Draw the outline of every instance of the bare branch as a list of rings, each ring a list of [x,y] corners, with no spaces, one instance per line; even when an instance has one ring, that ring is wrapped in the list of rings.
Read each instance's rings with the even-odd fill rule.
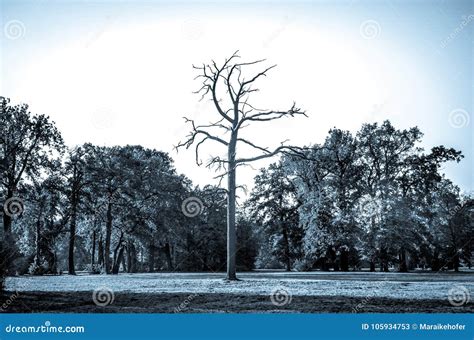
[[[247,163],[263,159],[272,157],[278,154],[283,154],[291,156],[298,156],[303,158],[305,157],[304,150],[306,150],[306,148],[291,146],[282,145],[277,148],[271,152],[270,151],[266,151],[266,153],[254,157],[237,159],[236,162],[239,166],[239,164]]]
[[[206,167],[210,168],[211,167],[217,164],[217,168],[218,170],[224,167],[228,162],[227,160],[223,159],[219,156],[213,156],[215,157],[211,157],[209,161],[207,162]]]
[[[190,123],[192,127],[192,131],[189,134],[187,139],[183,142],[179,142],[175,148],[178,152],[178,149],[183,147],[189,149],[194,143],[197,137],[201,135],[206,136],[196,144],[195,154],[196,164],[200,166],[202,163],[199,158],[199,147],[208,140],[212,140],[218,142],[223,145],[228,146],[228,143],[224,140],[214,135],[203,129],[207,127],[219,127],[219,121],[213,124],[207,125],[196,126],[193,120],[184,117],[187,123]],[[221,126],[227,128],[229,127]]]
[[[272,151],[265,147],[260,146],[247,139],[237,137],[239,129],[246,127],[250,122],[259,122],[276,120],[285,117],[293,117],[297,115],[307,116],[294,102],[289,110],[283,111],[258,109],[248,102],[251,94],[260,90],[253,86],[258,79],[266,76],[268,72],[277,66],[272,65],[259,72],[247,80],[242,75],[242,67],[254,65],[265,62],[265,59],[242,63],[234,62],[234,60],[240,57],[237,50],[230,58],[225,59],[223,64],[219,65],[213,60],[208,64],[193,67],[201,73],[195,79],[202,79],[202,86],[195,92],[201,95],[201,100],[209,94],[220,116],[218,121],[202,125],[196,125],[193,120],[186,119],[192,126],[192,130],[186,141],[179,144],[176,148],[183,147],[187,148],[196,143],[196,163],[199,165],[203,164],[199,158],[199,148],[208,140],[216,141],[230,148],[234,148],[234,143],[241,142],[259,151],[260,155],[253,157],[237,159],[234,163],[236,167],[247,163],[274,156],[278,154],[301,155],[303,149],[282,144]],[[233,107],[224,109],[222,105],[222,100],[218,98],[217,89],[221,80],[225,87]],[[207,162],[207,167],[227,168],[230,162],[224,157],[215,156]],[[208,131],[212,128],[218,128],[233,132],[228,142],[221,137]],[[224,176],[232,169],[226,169]],[[231,122],[231,126],[222,122]],[[197,141],[199,135],[204,138]]]
[[[266,153],[269,153],[268,148],[264,147],[262,147],[258,146],[251,142],[243,138],[237,138],[237,141],[240,141],[248,145],[253,147],[254,148],[258,149]]]
[[[263,76],[266,76],[266,73],[277,66],[278,65],[273,65],[263,70],[265,71],[260,72],[249,80],[247,81],[243,81],[241,84],[239,91],[237,95],[237,99],[244,95],[244,94],[249,93],[249,89],[245,89],[246,86],[254,82],[259,78]],[[253,63],[249,63],[249,65],[252,64],[258,63],[263,61],[265,60],[261,60]]]
[[[225,119],[231,123],[233,123],[233,120],[226,112],[221,106],[220,101],[217,96],[217,86],[222,73],[230,67],[230,63],[234,58],[239,58],[238,51],[236,51],[231,57],[225,60],[224,64],[219,68],[215,61],[211,61],[212,65],[203,64],[203,66],[193,66],[193,68],[198,70],[203,73],[199,75],[194,79],[203,78],[203,82],[201,88],[194,93],[201,93],[201,100],[209,93],[211,93],[212,99],[217,110],[220,115]]]
[[[307,117],[306,113],[299,108],[298,108],[294,102],[292,106],[288,111],[269,111],[256,113],[242,118],[239,122],[239,128],[244,122],[251,121],[256,121],[258,122],[275,120],[286,117],[293,117],[297,115],[302,115]],[[250,105],[249,103],[245,105]]]

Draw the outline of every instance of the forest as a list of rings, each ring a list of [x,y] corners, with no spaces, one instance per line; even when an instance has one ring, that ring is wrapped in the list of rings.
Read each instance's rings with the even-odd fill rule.
[[[13,105],[8,98],[0,97],[0,169],[2,213],[0,268],[2,277],[14,275],[75,275],[78,271],[94,274],[108,274],[168,271],[184,271],[218,272],[226,270],[226,190],[217,185],[195,186],[185,174],[178,173],[169,154],[137,145],[99,146],[88,143],[76,146],[67,146],[54,122],[44,115],[31,113],[27,104]],[[301,155],[284,154],[272,164],[258,172],[251,190],[238,201],[236,225],[237,237],[237,271],[268,268],[295,271],[323,270],[346,271],[367,269],[371,271],[450,270],[458,271],[461,266],[472,267],[474,227],[474,197],[465,194],[441,172],[444,163],[462,161],[461,151],[439,145],[427,151],[420,147],[423,134],[417,127],[398,129],[389,121],[365,124],[355,133],[334,128],[329,131],[324,141],[305,147]]]

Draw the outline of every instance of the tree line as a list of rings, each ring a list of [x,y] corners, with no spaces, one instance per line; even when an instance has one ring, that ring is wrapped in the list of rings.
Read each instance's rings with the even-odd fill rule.
[[[1,253],[3,274],[57,274],[65,271],[74,275],[78,269],[96,273],[116,274],[120,271],[130,272],[179,271],[219,271],[225,269],[226,237],[226,192],[210,184],[202,188],[194,186],[189,178],[176,172],[171,158],[167,153],[138,146],[97,146],[89,143],[71,148],[65,146],[60,133],[47,116],[30,114],[27,105],[10,105],[9,99],[1,98],[1,155],[2,246]],[[239,217],[239,270],[251,270],[257,251],[250,224]],[[190,199],[188,206],[182,205]]]
[[[264,230],[265,238],[271,241],[263,244],[257,260],[259,267],[282,265],[287,269],[308,270],[315,268],[339,270],[359,269],[366,266],[373,272],[378,266],[381,271],[388,271],[390,267],[403,272],[415,268],[432,270],[453,269],[457,271],[461,264],[471,267],[474,238],[474,201],[472,196],[462,194],[459,188],[441,173],[442,164],[449,161],[459,162],[463,157],[460,151],[442,146],[437,146],[426,152],[419,146],[423,133],[416,127],[404,130],[396,129],[388,120],[380,124],[366,124],[355,134],[335,128],[330,130],[323,144],[317,144],[305,150],[305,157],[284,156],[280,161],[262,170],[255,179],[255,186],[246,205],[247,214]]]
[[[99,146],[88,143],[67,148],[59,130],[47,116],[31,114],[27,104],[11,105],[9,99],[0,97],[0,160],[2,216],[1,274],[58,274],[65,271],[73,275],[78,270],[100,273],[172,271],[223,271],[226,266],[226,229],[227,191],[217,186],[196,187],[185,175],[176,173],[172,159],[167,153],[138,146]],[[403,271],[419,267],[439,270],[445,267],[457,270],[462,262],[470,267],[473,242],[473,199],[460,193],[459,188],[440,173],[442,164],[449,161],[459,162],[463,157],[460,151],[440,146],[426,152],[418,146],[423,134],[417,128],[398,130],[387,121],[382,124],[366,124],[354,135],[347,131],[332,128],[323,144],[316,144],[301,150],[302,155],[284,154],[279,161],[261,170],[255,179],[255,186],[248,198],[237,208],[237,269],[267,268],[340,270],[359,269],[365,265],[387,271],[392,265]]]

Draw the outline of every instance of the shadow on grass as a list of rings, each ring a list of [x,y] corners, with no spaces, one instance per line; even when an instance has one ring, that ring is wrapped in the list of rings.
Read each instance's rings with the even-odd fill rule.
[[[233,294],[193,294],[192,300],[189,293],[115,293],[113,303],[103,307],[95,305],[92,298],[92,292],[19,292],[15,298],[4,308],[0,308],[0,312],[7,313],[40,313],[44,312],[57,313],[174,313],[178,307],[179,313],[351,313],[355,310],[359,313],[474,313],[474,304],[471,302],[466,305],[458,307],[451,306],[448,300],[419,300],[384,298],[373,297],[364,299],[352,297],[338,296],[293,296],[290,304],[282,306],[273,305],[269,296]],[[1,297],[1,307],[15,292],[5,292]]]

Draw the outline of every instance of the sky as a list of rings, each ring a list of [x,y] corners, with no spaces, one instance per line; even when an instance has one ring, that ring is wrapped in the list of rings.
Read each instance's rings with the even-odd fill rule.
[[[208,2],[188,1],[1,1],[1,70],[0,95],[10,98],[13,104],[28,103],[33,113],[44,113],[54,119],[68,146],[89,142],[100,145],[138,144],[170,153],[178,170],[200,185],[217,182],[213,171],[195,164],[193,150],[174,151],[173,147],[189,133],[183,115],[205,124],[215,119],[216,113],[211,103],[192,93],[200,86],[192,65],[215,61],[220,63],[238,49],[243,61],[267,58],[266,65],[278,64],[258,84],[261,90],[253,97],[255,105],[268,109],[287,110],[294,101],[307,113],[308,118],[299,117],[248,128],[246,137],[265,146],[276,147],[284,140],[300,146],[323,142],[329,129],[334,127],[355,132],[365,123],[389,120],[400,129],[418,126],[424,133],[422,146],[427,149],[440,144],[460,149],[466,155],[462,163],[445,165],[442,171],[465,191],[474,191],[473,177],[474,19],[474,1],[259,1]],[[263,160],[250,168],[239,168],[238,183],[250,186],[259,168],[269,164]],[[226,152],[221,147],[209,144],[201,155],[204,161],[211,155]],[[241,156],[254,156],[241,149]]]

